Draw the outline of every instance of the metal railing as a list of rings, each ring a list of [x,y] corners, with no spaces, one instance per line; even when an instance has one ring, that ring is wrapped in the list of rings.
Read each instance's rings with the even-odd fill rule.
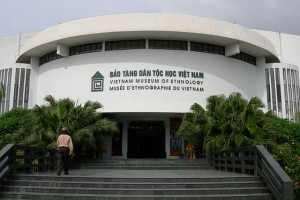
[[[211,162],[215,170],[221,170],[231,172],[249,174],[259,176],[268,188],[276,200],[293,200],[293,182],[290,178],[263,145],[259,145],[255,146],[236,149],[225,151],[209,151],[208,158]]]
[[[42,148],[23,146],[18,145],[8,144],[0,151],[0,180],[6,175],[10,173],[14,174],[17,173],[27,173],[40,172],[51,171],[55,170],[57,165],[56,162],[56,156],[57,150],[53,149]]]

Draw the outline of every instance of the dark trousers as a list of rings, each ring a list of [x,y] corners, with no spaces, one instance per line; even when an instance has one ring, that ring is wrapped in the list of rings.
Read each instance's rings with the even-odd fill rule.
[[[64,173],[67,174],[69,170],[69,161],[70,157],[69,155],[70,151],[68,147],[59,147],[58,150],[58,155],[57,170],[57,174],[60,174],[64,169]]]

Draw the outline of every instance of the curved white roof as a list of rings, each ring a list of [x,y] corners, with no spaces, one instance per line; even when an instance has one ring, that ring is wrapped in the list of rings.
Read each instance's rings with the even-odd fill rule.
[[[174,14],[144,13],[134,13],[132,14],[120,14],[94,17],[77,20],[53,26],[40,32],[27,41],[22,49],[17,62],[28,62],[31,56],[41,56],[55,50],[58,43],[71,46],[92,42],[96,42],[104,40],[116,40],[144,38],[159,39],[165,39],[184,40],[204,42],[224,46],[236,43],[239,43],[241,51],[257,57],[262,56],[268,57],[274,60],[278,60],[275,48],[269,40],[260,34],[250,29],[234,24],[222,21],[211,19],[193,16]]]

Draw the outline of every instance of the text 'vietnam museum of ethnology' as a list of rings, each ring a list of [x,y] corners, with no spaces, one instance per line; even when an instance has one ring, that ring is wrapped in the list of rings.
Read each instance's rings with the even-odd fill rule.
[[[15,107],[31,108],[45,103],[44,98],[50,94],[56,99],[68,98],[83,103],[89,100],[100,102],[103,106],[101,112],[109,114],[119,125],[120,130],[118,136],[105,138],[106,158],[178,158],[177,149],[182,147],[182,139],[173,138],[185,113],[189,111],[192,104],[197,103],[205,107],[207,98],[212,95],[229,95],[235,92],[241,93],[243,98],[248,99],[258,97],[265,103],[265,111],[272,110],[277,116],[294,121],[296,113],[300,111],[299,71],[300,61],[300,36],[282,33],[250,29],[236,24],[201,17],[173,14],[136,13],[132,14],[118,14],[81,19],[59,24],[40,31],[22,33],[0,37],[0,81],[4,86],[6,95],[4,100],[0,105],[0,113],[4,113]]]

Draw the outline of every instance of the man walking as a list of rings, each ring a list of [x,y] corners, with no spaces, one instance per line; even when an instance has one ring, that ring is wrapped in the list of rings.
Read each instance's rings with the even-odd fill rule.
[[[69,163],[70,155],[72,155],[73,151],[73,146],[72,139],[68,134],[68,132],[66,128],[62,128],[61,131],[61,133],[57,140],[58,157],[57,168],[57,175],[60,175],[62,171],[63,170],[64,170],[64,174],[67,175],[69,174]]]

